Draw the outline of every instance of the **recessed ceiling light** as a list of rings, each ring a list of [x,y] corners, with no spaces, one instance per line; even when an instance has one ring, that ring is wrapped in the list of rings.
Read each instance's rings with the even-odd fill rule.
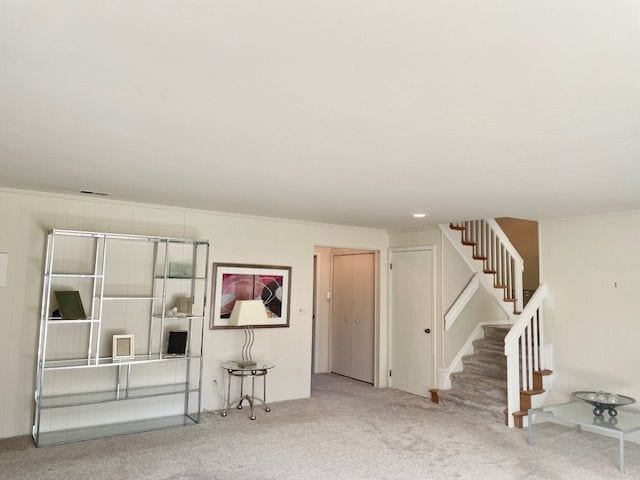
[[[413,213],[410,215],[414,218],[424,218],[429,215],[426,213]]]

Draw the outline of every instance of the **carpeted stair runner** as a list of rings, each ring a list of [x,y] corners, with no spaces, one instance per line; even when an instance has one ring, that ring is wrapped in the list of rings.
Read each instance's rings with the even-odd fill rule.
[[[496,415],[500,420],[504,419],[504,413],[507,403],[507,377],[506,358],[504,354],[504,339],[510,329],[510,325],[483,325],[484,338],[473,341],[474,354],[463,357],[463,371],[454,373],[450,375],[452,386],[451,390],[442,390],[437,393],[442,404],[448,404],[455,403],[475,408]]]

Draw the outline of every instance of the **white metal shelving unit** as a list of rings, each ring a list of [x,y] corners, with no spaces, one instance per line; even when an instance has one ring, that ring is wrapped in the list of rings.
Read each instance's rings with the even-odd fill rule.
[[[32,434],[37,447],[164,428],[199,423],[201,414],[202,358],[209,256],[209,241],[155,236],[130,235],[54,229],[48,235],[44,272],[39,341],[35,386],[35,407]],[[149,260],[152,264],[147,295],[105,295],[113,246],[120,242],[141,242],[150,246]],[[99,409],[110,403],[124,403],[171,397],[180,411],[147,418],[134,417],[120,422],[121,412],[117,409],[108,422],[101,418]],[[135,357],[116,361],[103,350],[110,339],[109,330],[114,328],[114,318],[147,331],[146,344],[140,344],[137,334]],[[78,285],[86,292],[87,318],[67,319],[52,315],[54,291],[58,288],[68,289],[68,281]],[[184,355],[170,355],[165,352],[167,333],[170,323],[176,329],[187,330],[187,347]],[[128,306],[133,303],[148,311],[148,318],[124,318],[120,315],[105,315],[105,304],[119,304]],[[57,271],[56,267],[65,262],[60,257],[79,254],[91,252],[92,258],[83,260],[93,271],[77,272]],[[177,317],[168,317],[170,295],[191,298],[195,314]],[[179,251],[178,259],[188,258],[191,265],[191,276],[170,277],[169,270],[173,247]],[[74,419],[74,409],[94,406],[98,410],[89,412],[92,420],[68,429],[66,419]],[[102,386],[89,388],[77,376],[92,372],[107,372],[107,384],[101,377]],[[56,347],[71,337],[77,347],[67,359],[56,354]],[[76,250],[68,246],[59,253],[56,248],[65,239],[92,243]],[[146,377],[144,372],[138,373],[143,365],[161,369]],[[50,376],[61,373],[68,376],[61,382],[50,382]],[[45,421],[45,415],[56,411],[58,421]],[[133,264],[126,264],[127,270],[136,271],[135,254]],[[62,392],[59,385],[73,387]],[[78,329],[84,329],[80,334],[71,335]],[[61,334],[59,329],[70,329]]]

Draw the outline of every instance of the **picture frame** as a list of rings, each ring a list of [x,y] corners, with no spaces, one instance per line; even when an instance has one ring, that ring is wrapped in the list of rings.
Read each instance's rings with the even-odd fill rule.
[[[210,322],[210,329],[241,329],[246,327],[229,325],[229,318],[236,300],[253,300],[260,299],[264,302],[269,318],[269,324],[255,325],[255,328],[285,328],[290,326],[290,299],[292,267],[268,265],[228,263],[214,263],[212,279],[212,302]]]
[[[112,352],[112,356],[114,361],[130,359],[134,358],[135,354],[134,335],[113,335]]]
[[[86,320],[86,314],[82,302],[79,291],[55,291],[54,293],[58,307],[58,311],[62,320]]]
[[[192,297],[182,297],[178,298],[176,303],[177,313],[182,314],[188,315],[192,315],[193,305],[193,301]]]

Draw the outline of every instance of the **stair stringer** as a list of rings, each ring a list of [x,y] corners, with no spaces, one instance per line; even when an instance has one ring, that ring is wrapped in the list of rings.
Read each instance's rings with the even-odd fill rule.
[[[504,301],[504,290],[495,288],[493,275],[484,273],[484,260],[473,259],[473,249],[469,248],[461,243],[460,238],[455,239],[454,235],[460,234],[450,229],[449,225],[440,224],[439,227],[451,244],[461,256],[472,270],[477,273],[481,284],[496,300],[509,319],[509,323],[514,324],[519,315],[513,313],[513,304]]]

